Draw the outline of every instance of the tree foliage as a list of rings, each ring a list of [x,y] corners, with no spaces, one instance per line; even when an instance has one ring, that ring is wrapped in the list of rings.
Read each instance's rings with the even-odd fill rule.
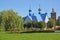
[[[32,25],[34,28],[38,28],[38,22],[32,21]]]
[[[0,13],[0,29],[4,30],[5,31],[11,30],[14,29],[12,30],[16,29],[20,30],[23,25],[23,22],[22,17],[17,15],[17,12],[15,12],[12,10],[5,10],[1,12]]]
[[[41,21],[38,23],[38,24],[41,29],[45,28],[46,27],[46,23]]]
[[[57,25],[60,26],[60,15],[57,20]]]
[[[56,21],[50,18],[48,23],[48,27],[51,28],[55,26],[56,26]]]

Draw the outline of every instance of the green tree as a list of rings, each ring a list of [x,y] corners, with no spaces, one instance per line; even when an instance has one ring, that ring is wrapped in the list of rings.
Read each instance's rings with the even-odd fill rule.
[[[38,22],[32,21],[32,27],[37,28],[38,28]]]
[[[60,26],[60,15],[57,20],[57,25]]]
[[[41,29],[45,28],[46,26],[45,22],[40,21],[38,24]]]
[[[3,29],[5,31],[12,30],[16,30],[14,29],[20,30],[21,29],[23,25],[23,21],[22,17],[17,15],[19,13],[12,11],[14,10],[5,10],[1,12],[0,11],[0,16],[1,14],[0,19],[1,17],[0,21],[0,25],[1,29]]]
[[[51,28],[56,26],[56,21],[50,18],[48,23],[48,27]]]

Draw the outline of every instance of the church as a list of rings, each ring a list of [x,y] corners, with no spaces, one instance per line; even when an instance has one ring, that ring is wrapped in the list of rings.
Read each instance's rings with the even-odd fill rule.
[[[38,22],[38,20],[36,16],[36,15],[33,14],[35,13],[31,14],[32,10],[30,8],[29,10],[29,15],[28,15],[25,17],[23,17],[24,23],[31,22],[33,21]],[[49,20],[48,16],[47,18],[47,13],[43,13],[39,12],[41,11],[41,8],[38,8],[38,16],[39,14],[43,22],[44,21],[46,24]],[[51,18],[55,20],[56,20],[56,13],[52,7],[52,12],[49,14],[51,14]]]

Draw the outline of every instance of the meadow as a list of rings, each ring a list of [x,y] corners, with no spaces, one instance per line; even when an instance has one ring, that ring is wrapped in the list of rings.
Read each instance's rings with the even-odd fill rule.
[[[19,34],[15,33],[11,34],[12,33],[0,33],[0,40],[60,40],[60,33],[17,33]]]

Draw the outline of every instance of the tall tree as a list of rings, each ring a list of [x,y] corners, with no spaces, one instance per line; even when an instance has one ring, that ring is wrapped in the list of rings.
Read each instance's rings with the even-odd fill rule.
[[[57,25],[60,26],[60,15],[57,20]]]
[[[56,21],[50,18],[48,23],[48,27],[51,28],[56,26]]]
[[[22,17],[17,15],[17,12],[15,12],[12,10],[6,10],[2,11],[0,15],[1,15],[0,17],[1,19],[0,20],[1,24],[0,22],[0,27],[6,31],[11,30],[16,30],[14,29],[20,30],[23,25],[23,21]]]

